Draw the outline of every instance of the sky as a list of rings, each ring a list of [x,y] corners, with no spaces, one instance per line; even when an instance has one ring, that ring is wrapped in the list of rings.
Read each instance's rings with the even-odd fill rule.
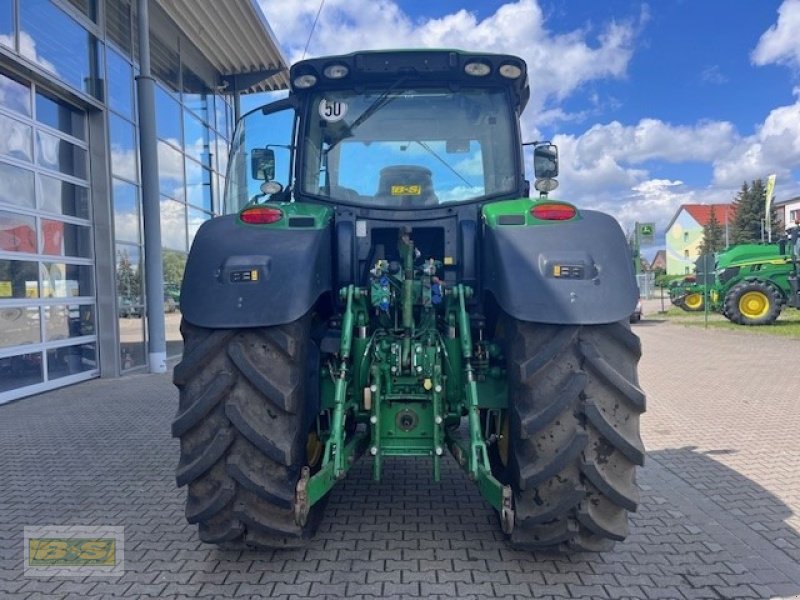
[[[779,201],[800,195],[800,0],[659,0],[648,3],[630,0],[396,0],[325,0],[305,57],[339,54],[365,49],[430,47],[508,53],[523,57],[528,65],[532,96],[523,116],[522,131],[526,141],[550,139],[560,147],[560,187],[552,197],[613,214],[628,232],[635,222],[654,222],[662,242],[665,227],[682,203],[730,203],[743,182],[777,173],[775,199]],[[290,64],[302,58],[320,4],[318,0],[258,0]],[[260,98],[249,98],[246,103],[260,103]]]

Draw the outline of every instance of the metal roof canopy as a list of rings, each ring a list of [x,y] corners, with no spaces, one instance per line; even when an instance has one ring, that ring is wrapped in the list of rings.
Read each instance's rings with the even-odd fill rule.
[[[277,40],[256,0],[155,0],[187,37],[222,75],[222,82],[227,85],[227,92],[258,92],[288,89],[288,69],[287,62],[280,50]]]

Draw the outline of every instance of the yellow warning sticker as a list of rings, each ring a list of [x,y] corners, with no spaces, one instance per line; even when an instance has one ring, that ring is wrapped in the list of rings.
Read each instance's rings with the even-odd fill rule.
[[[395,196],[404,195],[421,195],[421,185],[391,185],[391,195]]]

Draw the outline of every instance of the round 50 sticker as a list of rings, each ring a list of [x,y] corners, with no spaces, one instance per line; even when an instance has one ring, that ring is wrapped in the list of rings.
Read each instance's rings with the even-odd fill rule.
[[[319,106],[319,114],[321,118],[329,122],[335,122],[344,118],[347,112],[348,107],[346,103],[336,100],[321,99]]]

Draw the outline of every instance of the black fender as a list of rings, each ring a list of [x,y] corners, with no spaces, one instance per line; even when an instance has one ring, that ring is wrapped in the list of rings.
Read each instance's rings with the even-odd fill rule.
[[[579,219],[528,226],[484,226],[483,272],[484,290],[492,294],[503,311],[518,320],[553,324],[602,324],[628,319],[635,309],[638,293],[631,253],[624,234],[615,219],[602,212],[581,210]]]
[[[236,215],[228,215],[206,221],[197,232],[187,261],[181,292],[180,306],[184,318],[194,325],[210,328],[243,328],[279,325],[297,320],[312,308],[321,295],[331,290],[331,227],[302,229],[277,228],[242,224]]]

